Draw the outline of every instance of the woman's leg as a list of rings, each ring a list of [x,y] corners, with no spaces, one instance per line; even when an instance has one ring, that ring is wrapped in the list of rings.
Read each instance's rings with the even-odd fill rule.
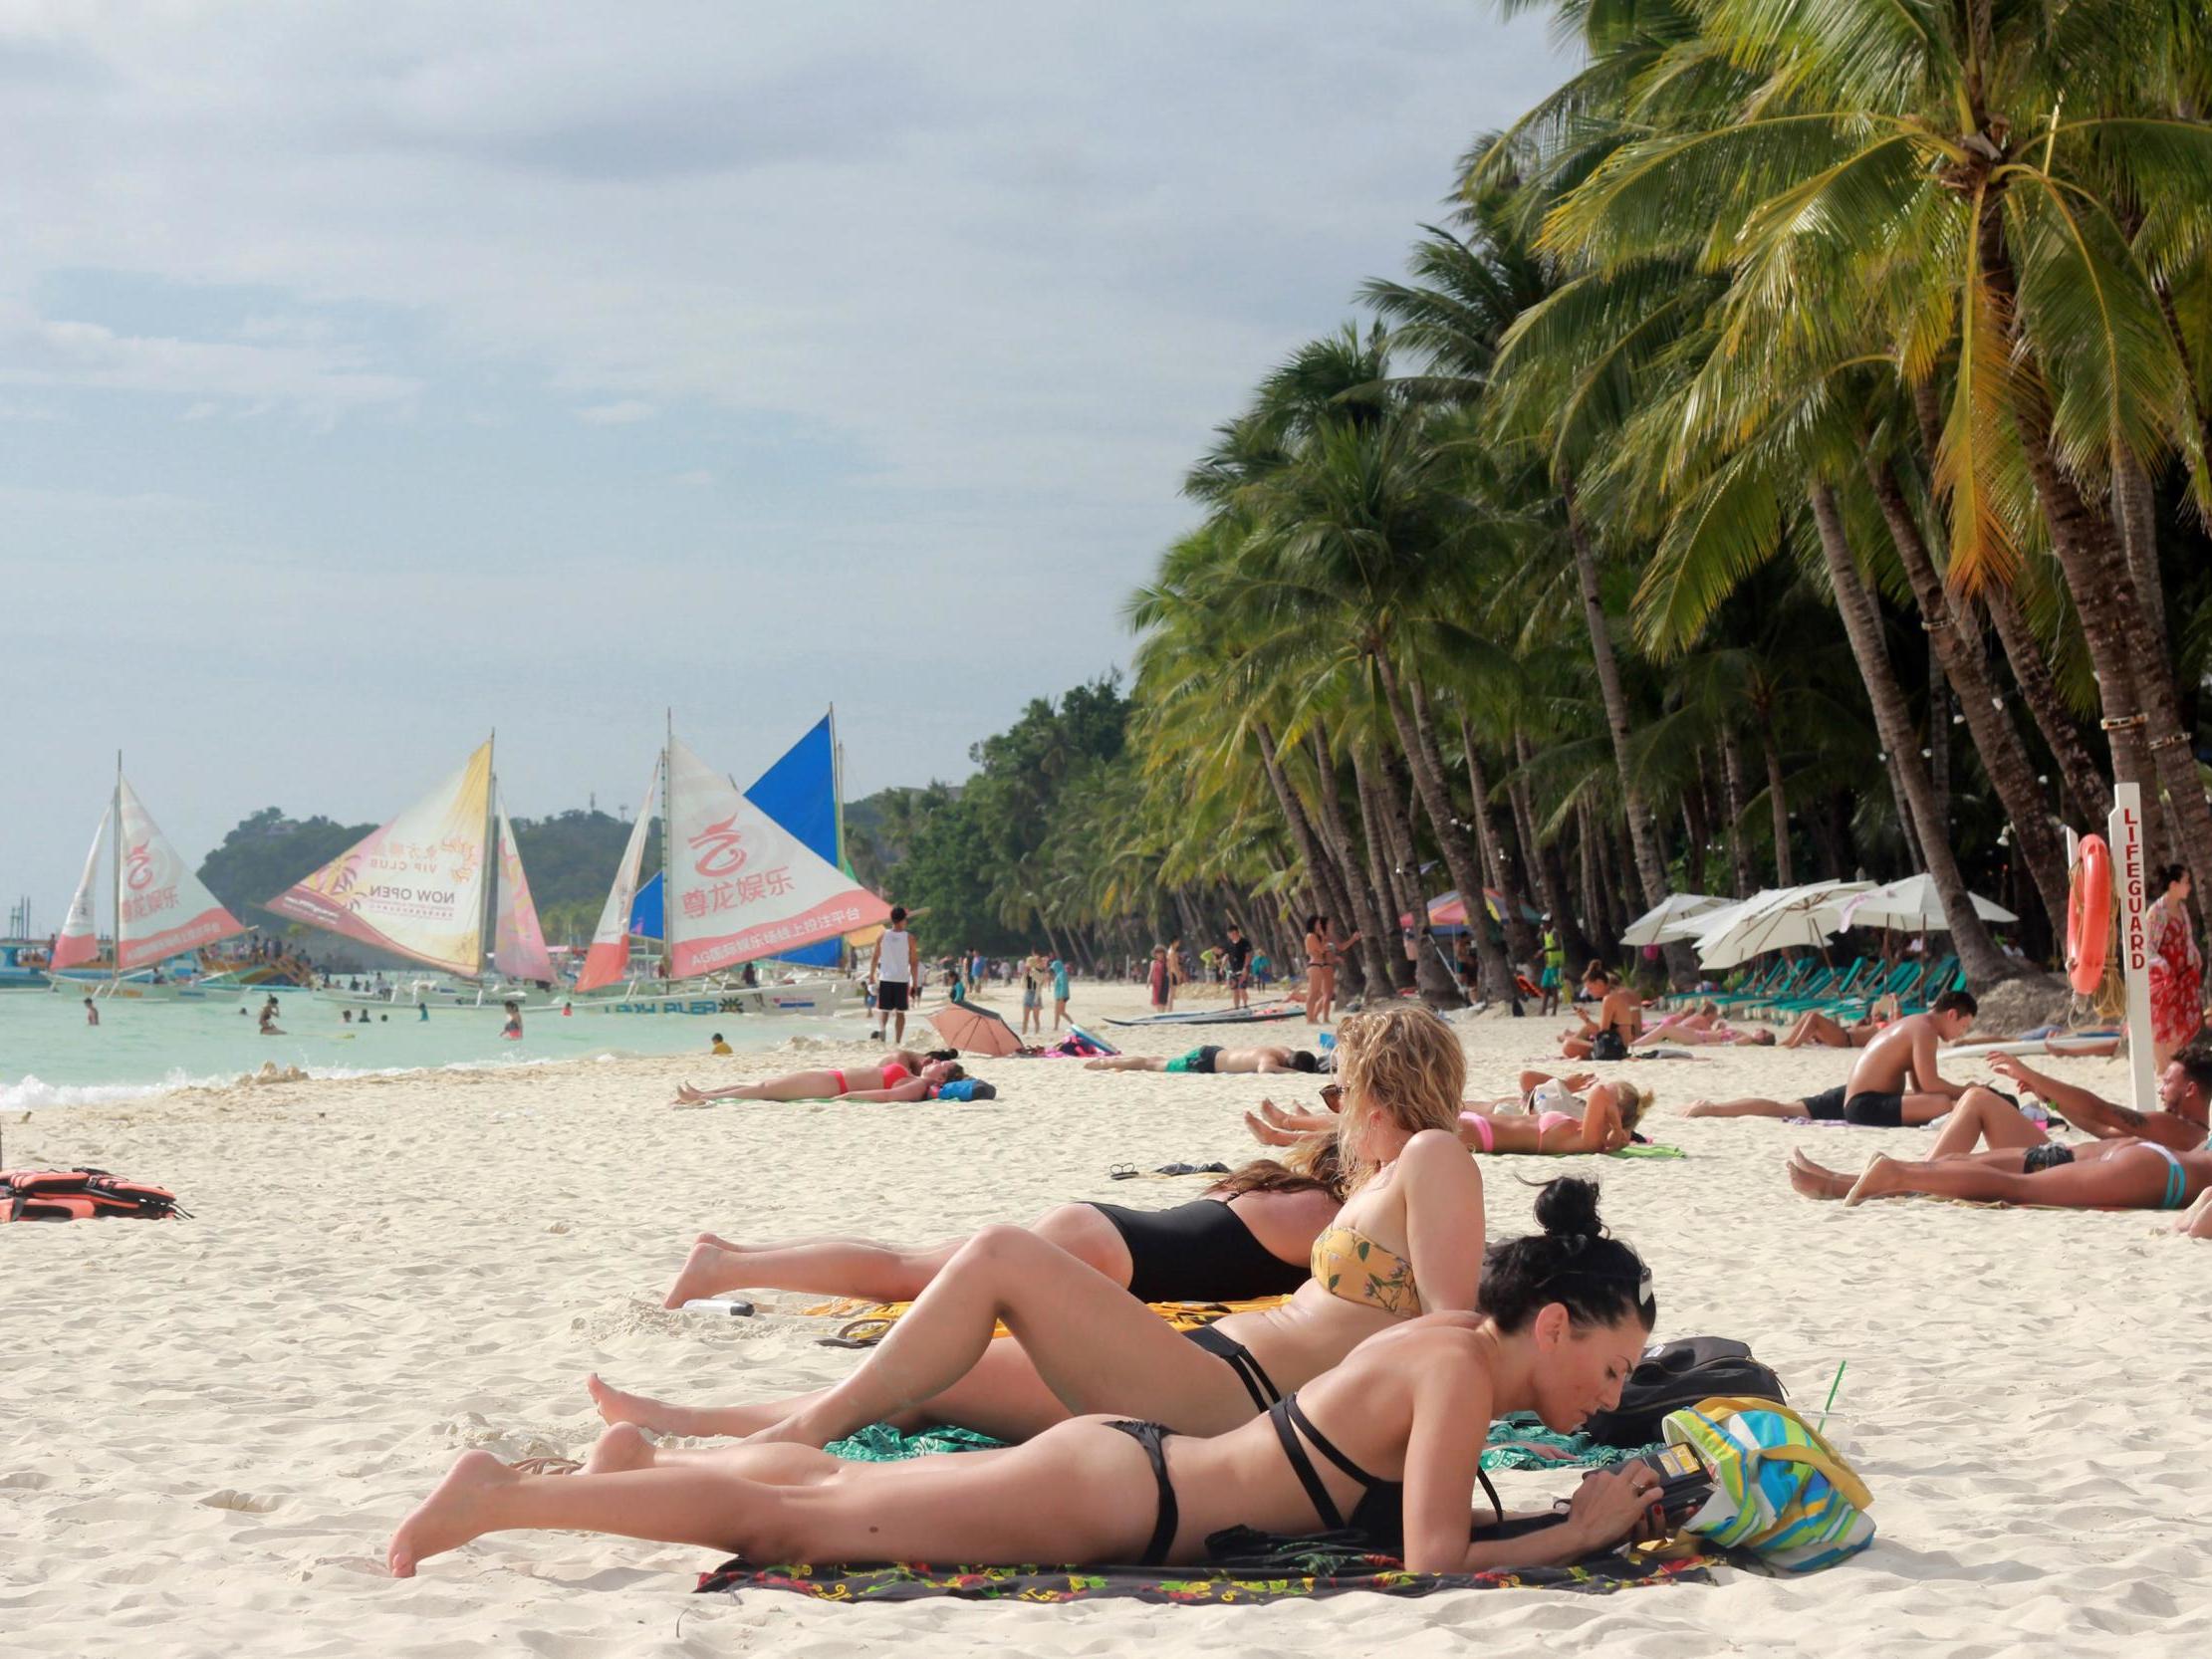
[[[2193,1239],[2212,1239],[2212,1189],[2208,1189],[2191,1207],[2176,1218],[2175,1230]]]
[[[1804,1100],[1782,1101],[1760,1098],[1746,1098],[1730,1101],[1699,1100],[1684,1106],[1684,1115],[1690,1117],[1725,1117],[1758,1116],[1788,1119],[1807,1115]]]
[[[391,1541],[386,1560],[395,1576],[411,1576],[421,1560],[493,1531],[543,1529],[590,1531],[737,1552],[762,1560],[939,1559],[986,1562],[1032,1558],[1085,1561],[1139,1549],[1156,1517],[1156,1497],[1141,1450],[1124,1437],[1086,1425],[1026,1447],[886,1465],[850,1464],[786,1447],[742,1449],[717,1459],[566,1476],[521,1476],[482,1451],[465,1453],[431,1497],[402,1523]]]
[[[834,1096],[842,1092],[838,1072],[828,1069],[808,1069],[766,1079],[756,1083],[737,1084],[706,1091],[691,1089],[687,1083],[679,1088],[678,1099],[680,1103],[692,1104],[721,1099],[787,1101]]]
[[[1086,1061],[1086,1069],[1120,1071],[1162,1071],[1168,1063],[1166,1057],[1123,1056],[1102,1056]]]
[[[1214,1434],[1250,1418],[1250,1396],[1233,1368],[1183,1338],[1110,1281],[1024,1229],[985,1227],[950,1263],[855,1373],[755,1438],[819,1446],[906,1408],[930,1407],[986,1355],[995,1325],[1003,1320],[1050,1390],[1073,1411],[1123,1411],[1143,1414],[1184,1432]]]
[[[768,1246],[749,1246],[702,1234],[662,1304],[677,1309],[687,1301],[749,1288],[868,1298],[885,1302],[911,1300],[930,1282],[966,1240],[958,1239],[908,1250],[857,1239],[824,1237]]]
[[[1909,1193],[2045,1207],[2084,1208],[2153,1208],[2160,1205],[2166,1192],[2169,1164],[2146,1146],[2127,1154],[2059,1166],[2034,1174],[2013,1173],[1969,1157],[1910,1163],[1876,1154],[1843,1201],[1854,1206],[1870,1198]]]
[[[1992,1149],[2035,1146],[2046,1142],[2046,1134],[1999,1093],[1977,1085],[1966,1090],[1930,1152],[1931,1157],[1968,1152],[1985,1142]]]

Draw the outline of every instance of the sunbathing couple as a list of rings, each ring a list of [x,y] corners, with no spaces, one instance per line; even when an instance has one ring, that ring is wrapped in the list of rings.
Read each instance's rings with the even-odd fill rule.
[[[1631,1084],[1600,1082],[1591,1073],[1577,1073],[1563,1078],[1535,1069],[1520,1073],[1520,1095],[1464,1104],[1458,1115],[1459,1139],[1478,1153],[1562,1155],[1615,1152],[1634,1141],[1633,1131],[1652,1101],[1652,1092]],[[1288,1147],[1305,1145],[1318,1135],[1334,1134],[1343,1091],[1334,1083],[1321,1088],[1323,1112],[1285,1109],[1266,1099],[1244,1118],[1253,1136],[1264,1144]]]
[[[955,1050],[932,1051],[926,1055],[899,1048],[864,1068],[820,1067],[800,1070],[752,1083],[735,1084],[709,1090],[698,1090],[687,1082],[680,1083],[674,1104],[699,1107],[719,1100],[792,1101],[840,1098],[863,1101],[910,1101],[937,1098],[944,1085],[966,1079],[967,1073],[954,1062]]]
[[[1346,1099],[1336,1147],[1347,1200],[1312,1246],[1312,1276],[1284,1305],[1179,1334],[1110,1280],[1034,1232],[988,1227],[956,1251],[852,1377],[814,1396],[727,1408],[669,1406],[590,1383],[609,1428],[577,1476],[527,1476],[471,1451],[393,1536],[387,1559],[395,1575],[488,1532],[535,1527],[592,1530],[786,1560],[1200,1561],[1209,1536],[1234,1524],[1293,1534],[1349,1524],[1401,1547],[1412,1570],[1456,1571],[1572,1560],[1634,1533],[1654,1494],[1648,1469],[1588,1477],[1564,1519],[1508,1539],[1470,1541],[1472,1495],[1491,1418],[1528,1409],[1562,1432],[1615,1401],[1656,1317],[1648,1274],[1634,1252],[1602,1235],[1591,1184],[1556,1181],[1538,1201],[1544,1234],[1484,1248],[1481,1178],[1453,1134],[1464,1068],[1456,1038],[1424,1010],[1402,1007],[1347,1020],[1342,1028]],[[843,1464],[812,1448],[884,1418],[903,1428],[954,1421],[1025,1445],[886,1465]],[[748,1437],[737,1448],[679,1453],[655,1447],[643,1431]]]
[[[1979,1006],[1969,993],[1954,990],[1939,997],[1928,1012],[1899,1018],[1874,1037],[1855,1061],[1844,1084],[1793,1101],[1758,1098],[1694,1102],[1684,1109],[1692,1117],[1763,1116],[1790,1119],[1838,1120],[1861,1126],[1892,1127],[1923,1125],[1951,1112],[1968,1085],[1944,1080],[1936,1063],[1940,1043],[1956,1042],[1971,1029]]]
[[[2145,1112],[2123,1107],[2031,1068],[2013,1057],[1993,1057],[1991,1068],[2039,1096],[2070,1123],[2092,1137],[2087,1145],[2060,1145],[2001,1094],[1984,1087],[1968,1086],[1926,1161],[1905,1161],[1878,1154],[1855,1180],[1794,1152],[1788,1166],[1791,1183],[1803,1195],[1857,1205],[1871,1198],[1917,1194],[2048,1207],[2183,1209],[2196,1199],[2200,1205],[2182,1224],[2194,1237],[2212,1237],[2212,1209],[2201,1201],[2212,1184],[2212,1150],[2206,1150],[2208,1107],[2212,1107],[2212,1048],[2198,1043],[2179,1052],[2159,1077],[2159,1109]]]

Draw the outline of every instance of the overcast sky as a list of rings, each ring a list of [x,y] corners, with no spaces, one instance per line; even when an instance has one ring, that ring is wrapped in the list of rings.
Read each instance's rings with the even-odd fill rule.
[[[1564,73],[1537,20],[1502,24],[1486,0],[1108,4],[350,3],[299,5],[0,0],[0,896],[31,895],[40,932],[59,921],[120,750],[147,807],[192,860],[252,809],[386,819],[494,728],[511,812],[635,804],[666,706],[705,757],[747,780],[837,700],[851,794],[967,773],[966,749],[1026,703],[1127,660],[1120,605],[1190,515],[1178,476],[1273,361],[1344,318],[1360,279],[1395,272],[1470,136],[1515,116]]]

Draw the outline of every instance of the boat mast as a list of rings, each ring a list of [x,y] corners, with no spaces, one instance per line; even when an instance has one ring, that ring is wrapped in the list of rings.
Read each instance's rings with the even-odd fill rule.
[[[121,964],[123,876],[123,829],[121,814],[121,792],[123,784],[123,758],[120,748],[117,753],[116,781],[111,803],[111,832],[113,867],[114,930],[112,949],[111,990],[120,982]]]
[[[496,768],[496,727],[487,739],[488,763],[487,812],[484,845],[485,876],[483,897],[480,903],[477,978],[481,987],[487,977],[486,970],[489,965],[490,943],[494,937],[496,894],[495,887],[499,877],[498,791]]]
[[[846,865],[845,830],[843,807],[843,756],[842,743],[838,737],[834,701],[829,705],[828,716],[833,753],[833,803],[835,819],[835,833],[833,863],[842,871]],[[839,968],[842,973],[850,967],[850,954],[845,938],[841,933],[839,944]]]

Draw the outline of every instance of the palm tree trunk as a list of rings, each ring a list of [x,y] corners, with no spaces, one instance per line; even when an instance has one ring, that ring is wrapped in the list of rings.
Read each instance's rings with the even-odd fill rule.
[[[1987,199],[1977,228],[1983,267],[2007,341],[2030,366],[2015,412],[2036,495],[2075,604],[2099,685],[2115,779],[2163,786],[2175,839],[2199,886],[2212,879],[2212,808],[2198,771],[2172,665],[2111,526],[2084,500],[2056,458],[2050,410],[2036,387],[2047,383],[2033,352],[2024,350],[2015,315],[2016,283],[1998,202]]]
[[[1949,736],[1951,708],[1950,685],[1942,664],[1937,643],[1931,634],[1927,642],[1927,691],[1923,750],[1928,761],[1939,826],[1951,823],[1951,745]]]
[[[1620,777],[1627,828],[1644,908],[1656,907],[1666,896],[1665,869],[1656,826],[1632,774],[1629,751],[1629,719],[1625,696],[1602,602],[1596,549],[1581,518],[1572,483],[1563,483],[1569,537],[1576,561],[1590,639],[1616,766]],[[1685,945],[1675,943],[1665,948],[1671,978],[1687,983],[1695,978],[1695,960]]]
[[[1598,941],[1605,934],[1605,921],[1598,895],[1600,882],[1599,861],[1595,816],[1586,798],[1577,803],[1577,820],[1580,872],[1583,899],[1582,914],[1588,918],[1590,936],[1585,941],[1589,948],[1587,956],[1578,955],[1584,961],[1597,959],[1600,953]],[[1571,970],[1577,959],[1571,959]]]
[[[1354,913],[1350,896],[1330,849],[1325,845],[1278,756],[1274,735],[1264,721],[1254,721],[1254,730],[1265,772],[1306,866],[1308,880],[1307,913],[1341,914],[1349,920]],[[1288,970],[1289,957],[1282,958]]]
[[[1750,896],[1756,884],[1741,822],[1746,805],[1742,755],[1734,727],[1724,724],[1721,731],[1724,795],[1727,819],[1727,842],[1732,882],[1732,895],[1738,899]]]
[[[1922,834],[1911,809],[1910,798],[1901,775],[1898,754],[1893,748],[1884,755],[1884,769],[1889,782],[1898,823],[1902,846],[1910,875],[1924,873],[1927,867]]]
[[[1503,949],[1492,936],[1486,913],[1485,881],[1476,853],[1453,811],[1426,702],[1417,680],[1412,683],[1410,706],[1396,668],[1384,649],[1373,654],[1386,707],[1396,728],[1439,848],[1464,906],[1486,994],[1495,1002],[1509,1002],[1513,991],[1512,972]]]
[[[1688,890],[1702,893],[1705,886],[1705,867],[1709,834],[1705,817],[1703,791],[1693,786],[1684,792],[1683,803],[1684,825],[1686,837],[1684,850],[1685,874]]]
[[[1469,722],[1462,716],[1459,723],[1472,800],[1472,821],[1507,913],[1504,924],[1510,953],[1516,961],[1534,960],[1541,948],[1534,929],[1527,920],[1528,894],[1522,872],[1532,854],[1529,843],[1523,842],[1522,858],[1516,859],[1495,815],[1487,780]]]
[[[1786,888],[1794,885],[1794,867],[1790,845],[1790,820],[1780,751],[1770,720],[1760,726],[1773,826],[1777,887]]]
[[[1981,639],[1969,606],[1944,587],[1891,464],[1867,458],[1866,472],[1922,613],[1931,648],[1959,695],[1960,710],[1983,765],[2013,827],[2022,855],[2052,925],[2063,923],[2068,899],[2068,874],[2063,842],[2052,820],[2029,751],[2004,711],[1988,672]],[[1935,717],[1931,715],[1931,733],[1941,742]]]
[[[1408,961],[1400,947],[1400,916],[1413,915],[1417,927],[1422,906],[1416,889],[1403,881],[1403,854],[1398,850],[1399,836],[1392,819],[1392,804],[1375,779],[1359,745],[1352,745],[1351,751],[1354,780],[1354,793],[1364,832],[1368,876],[1381,908],[1364,929],[1367,939],[1382,939],[1389,971],[1386,983],[1401,990],[1416,983],[1418,963]]]
[[[1310,735],[1316,764],[1318,783],[1317,795],[1325,837],[1337,852],[1353,908],[1347,919],[1347,927],[1361,934],[1358,959],[1377,992],[1393,983],[1392,967],[1376,929],[1385,927],[1387,939],[1395,941],[1395,923],[1385,914],[1386,895],[1377,894],[1367,873],[1361,868],[1358,844],[1344,814],[1336,765],[1329,743],[1326,726],[1318,719]]]
[[[2076,721],[2061,696],[2041,646],[2014,593],[2009,589],[1993,585],[1982,594],[2017,685],[2040,734],[2053,755],[2065,792],[2077,810],[2095,824],[2103,824],[2112,810],[2110,784],[2080,736]]]
[[[1812,505],[1838,607],[1871,702],[1879,738],[1894,760],[1915,818],[1927,828],[1922,848],[1956,948],[1971,983],[1979,989],[2017,976],[2019,968],[1999,950],[1973,907],[1943,822],[1937,817],[1930,778],[1913,744],[1909,713],[1882,641],[1880,618],[1873,599],[1861,581],[1846,540],[1841,511],[1832,487],[1824,482],[1812,486]]]

